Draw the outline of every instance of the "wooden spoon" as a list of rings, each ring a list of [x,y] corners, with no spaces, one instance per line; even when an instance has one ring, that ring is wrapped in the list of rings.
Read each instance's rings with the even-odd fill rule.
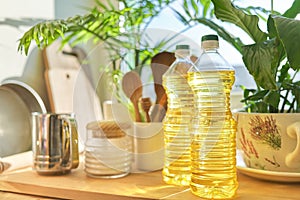
[[[139,73],[133,72],[135,71],[130,71],[125,74],[122,80],[122,87],[125,94],[131,101],[133,103],[135,115],[135,121],[137,122],[141,122],[141,118],[139,110],[139,99],[141,98],[142,94],[142,83],[138,74]]]
[[[153,75],[155,91],[157,96],[156,100],[156,104],[158,104],[163,95],[164,95],[165,91],[162,85],[162,78],[163,74],[167,71],[169,67],[175,60],[176,59],[174,53],[166,52],[162,52],[157,54],[151,59],[151,68]]]
[[[156,104],[152,110],[151,115],[151,120],[154,121],[161,121],[158,119],[160,119],[164,117],[159,116],[161,112],[160,113],[161,110],[160,106],[162,106],[165,111],[167,110],[167,101],[161,101],[161,100],[165,95],[165,90],[162,85],[162,78],[163,74],[167,71],[170,65],[174,62],[176,58],[174,53],[166,52],[162,52],[157,54],[151,59],[151,68],[153,76],[154,82],[154,87],[156,95]],[[160,105],[160,103],[163,103],[163,105]]]
[[[149,115],[149,111],[151,107],[152,103],[151,104],[151,99],[148,97],[144,97],[146,98],[141,98],[140,100],[141,106],[145,113],[146,119],[147,122],[151,122],[150,116]]]
[[[163,52],[156,54],[151,60],[151,67],[153,75],[155,91],[157,98],[156,97],[156,102],[152,110],[151,115],[151,120],[154,121],[162,121],[167,110],[167,97],[164,89],[162,85],[162,77],[163,75],[168,69],[176,59],[175,54],[170,52]],[[198,58],[195,56],[191,56],[191,60],[195,63],[196,62]]]

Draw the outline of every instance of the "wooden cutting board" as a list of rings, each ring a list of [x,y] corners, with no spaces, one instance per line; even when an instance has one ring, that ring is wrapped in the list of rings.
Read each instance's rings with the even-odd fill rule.
[[[111,200],[148,200],[153,199],[176,200],[188,199],[189,200],[199,200],[203,199],[192,194],[189,188],[165,184],[162,179],[162,172],[160,171],[145,173],[141,173],[131,174],[123,178],[111,179],[92,178],[87,176],[83,170],[82,164],[78,169],[72,170],[70,174],[59,176],[41,176],[29,169],[9,174],[4,174],[0,176],[0,191],[8,191],[16,193],[36,195],[50,197],[57,199],[83,199],[96,200],[100,199]],[[267,200],[290,199],[299,199],[299,183],[290,184],[267,181],[263,181],[238,173],[239,188],[235,199],[244,200],[262,199]],[[263,188],[261,191],[257,188]]]
[[[75,113],[77,121],[80,142],[79,147],[81,152],[83,150],[83,146],[85,139],[85,127],[88,122],[102,119],[102,112],[100,102],[95,90],[85,72],[82,68],[76,56],[72,54],[72,49],[69,45],[65,45],[61,50],[61,42],[58,40],[43,50],[43,55],[45,66],[45,78],[47,91],[51,109],[50,112],[59,113]]]
[[[42,176],[38,174],[30,169],[19,173],[0,175],[0,191],[7,191],[19,193],[51,197],[57,199],[101,199],[124,200],[138,200],[161,199],[169,199],[166,197],[188,190],[188,187],[178,187],[165,184],[162,179],[161,171],[155,171],[157,172],[131,174],[123,178],[110,179],[92,178],[86,175],[81,165],[80,169],[72,170],[70,174],[59,176]]]
[[[45,75],[46,85],[50,103],[51,108],[51,112],[62,113],[66,113],[73,112],[73,96],[75,85],[80,69],[80,64],[76,61],[76,57],[72,56],[73,55],[64,54],[63,51],[68,52],[72,51],[71,47],[66,45],[62,51],[59,50],[61,44],[59,41],[55,41],[55,42],[43,50],[43,55],[45,66]]]

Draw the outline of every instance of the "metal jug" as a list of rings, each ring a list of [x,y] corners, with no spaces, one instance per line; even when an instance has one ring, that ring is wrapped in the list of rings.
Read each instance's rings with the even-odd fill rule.
[[[77,168],[79,163],[78,142],[77,124],[73,113],[69,114],[65,114],[43,113],[34,112],[32,115],[32,140],[33,162],[33,169],[37,171],[38,174],[45,175],[53,175],[64,174],[69,173],[73,169]]]

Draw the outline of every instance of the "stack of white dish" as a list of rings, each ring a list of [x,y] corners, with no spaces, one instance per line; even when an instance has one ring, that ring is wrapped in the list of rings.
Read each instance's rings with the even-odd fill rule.
[[[15,80],[7,80],[3,81],[0,87],[0,104],[1,108],[0,117],[0,156],[2,157],[30,150],[31,148],[31,112],[46,112],[46,108],[41,98],[37,92],[31,87],[27,84],[21,81]]]

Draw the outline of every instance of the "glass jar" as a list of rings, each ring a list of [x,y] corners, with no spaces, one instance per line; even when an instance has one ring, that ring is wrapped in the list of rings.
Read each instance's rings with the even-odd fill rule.
[[[96,121],[88,124],[86,128],[87,130],[87,138],[85,144],[85,171],[88,176],[99,178],[117,178],[125,176],[129,174],[131,169],[132,159],[132,138],[126,134],[131,126],[129,123],[121,123],[113,121]]]

